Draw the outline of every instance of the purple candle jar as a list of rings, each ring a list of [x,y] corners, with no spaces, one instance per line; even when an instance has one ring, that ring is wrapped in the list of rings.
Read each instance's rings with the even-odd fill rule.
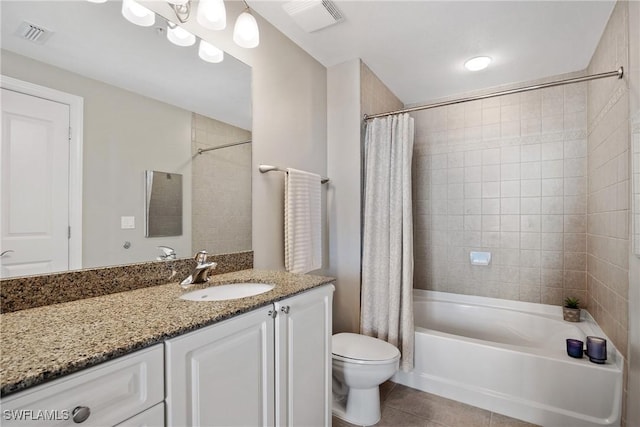
[[[592,363],[604,364],[607,358],[606,339],[598,337],[592,336],[587,336],[587,349],[586,353]]]
[[[583,358],[583,342],[577,339],[573,339],[569,338],[566,340],[567,352],[570,357],[577,358]]]

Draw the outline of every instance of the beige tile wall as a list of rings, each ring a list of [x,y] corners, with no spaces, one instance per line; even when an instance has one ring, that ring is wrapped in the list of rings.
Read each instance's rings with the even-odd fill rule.
[[[587,247],[588,257],[588,294],[590,311],[606,333],[621,351],[626,355],[628,328],[629,248],[629,207],[630,163],[629,106],[628,89],[626,80],[610,79],[604,81],[591,81],[588,87],[588,159]],[[628,29],[627,2],[618,2],[588,69],[591,74],[622,65],[626,67],[628,63]]]
[[[571,295],[586,300],[586,85],[582,83],[415,112],[416,128],[414,160],[415,287],[443,291],[553,304],[561,304],[564,297]],[[469,254],[471,250],[492,252],[491,266],[470,266]]]
[[[625,384],[625,389],[627,406],[624,415],[628,426],[640,426],[640,377],[640,255],[631,252],[629,256],[629,286],[628,295],[629,303],[628,322],[629,334],[628,339],[629,343],[627,357],[627,380]],[[632,142],[640,150],[640,2],[628,2],[629,12],[629,67],[625,70],[629,83],[630,116],[632,131]],[[640,199],[637,195],[640,190],[640,157],[636,156],[637,166],[633,171],[634,180],[637,184],[635,215],[640,215]],[[640,232],[640,224],[638,224],[637,232]]]
[[[210,253],[233,252],[252,250],[251,216],[251,175],[252,143],[206,152],[200,155],[195,154],[199,148],[204,149],[230,143],[251,140],[251,132],[195,113],[192,117],[192,150],[193,156],[192,183],[192,229],[199,231],[192,236],[192,249],[194,253],[204,249]],[[226,218],[223,223],[218,218]]]
[[[632,248],[633,252],[636,256],[640,256],[640,117],[636,117],[632,124],[631,143],[631,154],[632,158],[631,163],[633,173],[629,174],[632,181],[632,188],[631,201],[633,210],[632,223]]]
[[[610,79],[590,82],[588,86],[588,154],[587,252],[588,256],[587,283],[589,310],[607,335],[627,359],[629,352],[629,269],[630,247],[630,142],[629,83],[627,75],[624,80]],[[629,71],[629,7],[626,1],[618,1],[588,68],[588,73],[596,73],[622,66]],[[624,387],[625,403],[628,390],[627,375],[625,375]],[[626,404],[623,410],[623,425],[626,425]],[[629,364],[626,358],[624,372],[628,372]]]
[[[361,106],[362,114],[375,114],[402,109],[404,106],[398,97],[394,95],[382,81],[371,71],[367,65],[361,62]]]

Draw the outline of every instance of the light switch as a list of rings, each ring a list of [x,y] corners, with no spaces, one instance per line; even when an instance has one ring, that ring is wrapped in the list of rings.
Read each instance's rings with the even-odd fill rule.
[[[133,216],[121,216],[121,229],[135,229],[135,217]]]

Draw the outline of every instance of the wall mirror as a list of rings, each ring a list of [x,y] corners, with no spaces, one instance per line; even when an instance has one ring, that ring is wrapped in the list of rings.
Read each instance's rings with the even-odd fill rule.
[[[161,253],[157,246],[173,247],[179,258],[186,258],[203,249],[213,254],[251,250],[251,67],[226,54],[220,63],[205,62],[198,57],[198,44],[184,48],[170,43],[166,38],[167,21],[156,14],[154,26],[140,27],[129,22],[121,15],[121,1],[113,0],[99,4],[86,1],[4,1],[0,3],[2,24],[0,70],[3,76],[80,97],[83,101],[81,129],[71,129],[71,134],[82,133],[81,170],[81,227],[70,230],[72,236],[81,235],[79,263],[71,261],[68,269],[100,267],[156,260]],[[145,174],[146,170],[168,171],[183,176],[183,230],[180,236],[145,237]],[[12,241],[3,232],[1,251],[11,250]],[[65,270],[65,268],[36,271],[25,270],[17,276]],[[2,266],[17,258],[17,250],[2,258]],[[8,204],[3,183],[3,207]],[[73,254],[74,248],[56,250]],[[3,147],[3,161],[10,161]],[[41,29],[44,36],[34,36]]]

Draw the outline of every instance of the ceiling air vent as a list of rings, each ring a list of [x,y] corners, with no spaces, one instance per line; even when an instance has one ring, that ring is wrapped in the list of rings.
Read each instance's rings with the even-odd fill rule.
[[[316,31],[327,27],[342,21],[344,18],[342,14],[335,4],[329,0],[296,0],[283,4],[283,8],[301,28],[308,32]]]
[[[22,38],[35,43],[40,44],[44,44],[51,36],[54,33],[42,27],[23,21],[18,28],[14,34]]]

